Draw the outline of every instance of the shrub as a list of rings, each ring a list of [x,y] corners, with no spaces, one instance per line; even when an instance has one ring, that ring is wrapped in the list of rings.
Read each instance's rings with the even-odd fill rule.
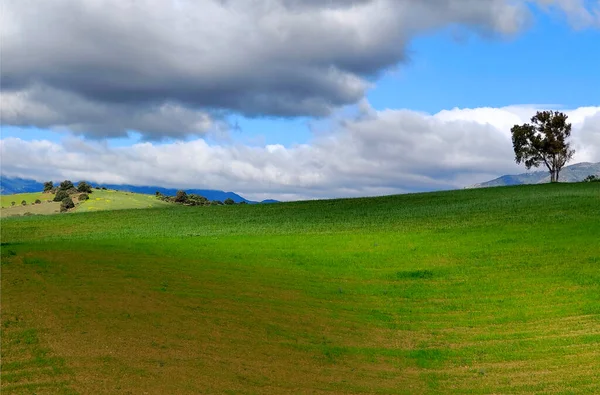
[[[78,198],[79,201],[84,201],[89,200],[89,198],[88,194],[84,193],[83,193],[79,195]]]
[[[75,207],[75,206],[71,198],[69,197],[65,197],[61,202],[60,211],[63,212],[64,212],[71,208]]]
[[[37,204],[41,204],[42,203],[40,199],[36,199],[34,203]]]
[[[242,201],[238,204],[244,205],[249,204],[245,201]]]
[[[11,203],[11,206],[15,206],[16,204],[15,200],[14,202],[13,200]]]
[[[27,203],[25,200],[22,200],[21,205],[25,206]]]
[[[48,192],[52,190],[54,188],[52,180],[44,183],[44,187],[43,192]]]
[[[214,205],[222,205],[223,203],[221,201],[217,200],[214,200],[209,204]]]
[[[100,188],[103,190],[107,190],[107,188],[105,187]]]
[[[59,187],[59,190],[64,190],[66,191],[70,189],[74,188],[74,187],[73,183],[69,180],[62,181]]]
[[[157,191],[155,193],[156,197],[161,197],[162,196],[161,192]]]
[[[187,204],[195,206],[200,206],[208,204],[209,202],[207,198],[203,196],[195,194],[191,194],[187,196]]]
[[[58,190],[53,200],[56,202],[60,202],[64,199],[70,196],[69,195],[66,191],[62,190]]]
[[[234,205],[235,203],[236,202],[232,199],[230,198],[226,198],[228,199],[225,199],[223,203],[226,205]]]
[[[77,188],[78,192],[88,193],[92,193],[92,189],[91,185],[84,181],[80,181],[78,184]]]
[[[181,190],[180,190],[178,191],[177,191],[174,201],[178,203],[185,203],[187,200],[187,194],[185,191]]]
[[[600,182],[600,176],[592,175],[588,175],[584,180],[584,182]]]

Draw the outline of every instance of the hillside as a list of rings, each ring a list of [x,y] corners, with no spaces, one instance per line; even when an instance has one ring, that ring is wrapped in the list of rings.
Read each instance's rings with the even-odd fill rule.
[[[43,190],[43,183],[32,180],[17,178],[13,178],[2,175],[0,178],[0,194],[5,195],[24,193],[38,192]],[[109,189],[133,193],[153,195],[158,191],[164,195],[175,195],[178,189],[174,188],[166,188],[155,186],[138,186],[126,184],[100,184]],[[205,197],[210,200],[214,200],[223,201],[230,197],[237,203],[244,201],[248,203],[258,203],[249,200],[233,192],[227,192],[219,190],[203,189],[184,189],[189,194],[197,194]],[[270,199],[268,202],[277,202]],[[97,185],[95,182],[91,184]]]
[[[596,393],[600,379],[600,243],[600,183],[563,183],[365,198],[254,205],[194,207],[172,205],[163,208],[77,213],[66,215],[9,218],[2,221],[2,393],[154,393],[177,394],[218,393],[345,393]]]
[[[548,171],[537,171],[516,175],[505,175],[493,180],[473,185],[469,188],[476,188],[502,186],[519,185],[545,183],[550,182],[550,177]],[[596,175],[600,176],[600,163],[589,163],[585,162],[564,167],[560,174],[559,182],[578,182],[583,181],[588,175]]]

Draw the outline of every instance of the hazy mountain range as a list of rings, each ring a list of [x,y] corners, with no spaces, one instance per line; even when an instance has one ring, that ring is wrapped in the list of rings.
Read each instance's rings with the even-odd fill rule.
[[[0,194],[5,195],[20,193],[35,192],[43,191],[43,183],[38,181],[19,178],[13,178],[2,175],[0,178]],[[270,199],[259,202],[251,201],[233,192],[227,192],[219,190],[197,189],[184,189],[188,194],[193,193],[203,196],[210,200],[218,200],[223,201],[229,197],[238,203],[244,201],[248,203],[274,203],[278,201]],[[157,191],[165,195],[175,195],[178,189],[174,188],[166,188],[154,186],[138,186],[130,185],[102,184],[90,183],[95,186],[99,185],[106,188],[111,189],[130,192],[148,194],[155,194]]]
[[[505,175],[489,181],[470,186],[469,188],[475,188],[503,186],[545,183],[550,181],[549,171],[538,171],[516,175]],[[600,176],[600,163],[592,163],[584,162],[564,167],[560,173],[559,180],[561,182],[576,182],[583,181],[587,176],[592,175]]]

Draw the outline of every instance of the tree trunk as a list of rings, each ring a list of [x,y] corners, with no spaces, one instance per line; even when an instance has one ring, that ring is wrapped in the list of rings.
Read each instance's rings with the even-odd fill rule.
[[[553,169],[550,170],[551,179],[551,183],[557,182],[556,181],[555,174],[555,170]]]
[[[559,180],[559,175],[560,169],[557,168],[555,171],[556,172],[555,177],[555,182],[558,182]]]

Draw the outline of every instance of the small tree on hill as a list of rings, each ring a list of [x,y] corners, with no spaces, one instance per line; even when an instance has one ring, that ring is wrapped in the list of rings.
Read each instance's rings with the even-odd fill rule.
[[[54,188],[53,183],[52,181],[47,181],[49,182],[44,182],[43,192],[49,192]]]
[[[75,187],[74,186],[73,184],[70,180],[66,180],[60,183],[59,190],[63,190],[66,191],[71,189]]]
[[[228,198],[223,201],[223,203],[226,205],[234,205],[235,203],[234,199]]]
[[[91,185],[84,181],[80,181],[78,184],[77,188],[78,192],[88,193],[92,193],[92,189]]]
[[[83,193],[78,196],[78,200],[82,202],[83,201],[89,200],[89,198],[88,194],[84,193]]]
[[[67,197],[62,200],[61,202],[60,211],[63,212],[67,211],[67,210],[72,208],[75,207],[74,203],[71,198],[67,196]]]
[[[22,200],[21,205],[25,206],[27,203],[25,200]]]
[[[36,199],[34,203],[37,204],[41,204],[42,203],[40,199]]]
[[[62,202],[62,200],[70,196],[69,195],[65,190],[58,190],[53,200],[53,201],[58,202]]]
[[[187,194],[185,191],[181,190],[180,190],[178,191],[177,191],[174,201],[178,203],[185,203],[187,200]]]
[[[15,200],[14,202],[13,200],[11,203],[11,206],[15,206],[16,204]]]
[[[549,170],[551,177],[551,182],[558,182],[560,171],[564,166],[573,156],[575,151],[570,149],[570,145],[566,140],[570,137],[572,125],[567,122],[568,115],[560,112],[541,111],[531,118],[532,124],[515,125],[511,130],[513,146],[515,154],[516,163],[524,163],[527,169],[544,164]]]

